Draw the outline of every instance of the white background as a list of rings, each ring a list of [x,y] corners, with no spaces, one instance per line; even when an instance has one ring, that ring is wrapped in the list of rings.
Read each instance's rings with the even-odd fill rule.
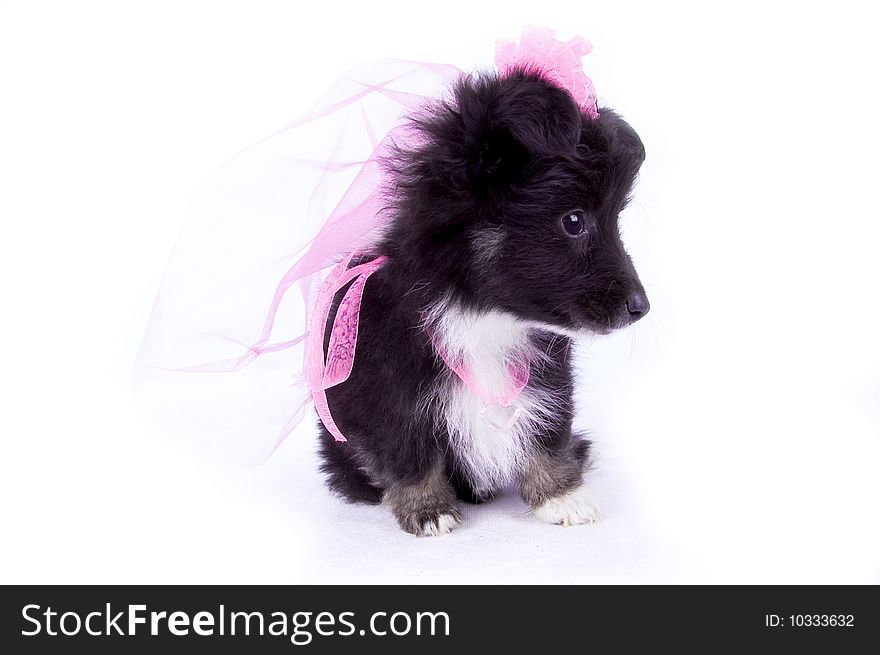
[[[0,505],[0,582],[708,582],[880,582],[880,372],[878,272],[876,33],[860,3],[735,3],[725,10],[704,3],[460,2],[435,3],[165,2],[140,3],[0,3],[0,251],[2,382]],[[491,65],[494,39],[514,36],[529,22],[588,37],[596,48],[586,63],[602,101],[619,109],[640,132],[649,152],[634,205],[624,215],[624,235],[654,304],[650,317],[633,330],[583,348],[579,426],[591,428],[602,456],[592,481],[606,513],[601,526],[561,528],[537,524],[514,496],[466,512],[466,522],[450,537],[418,540],[398,531],[385,509],[349,507],[326,495],[314,466],[312,435],[295,434],[266,466],[245,471],[208,465],[168,435],[147,427],[131,396],[131,369],[157,287],[195,191],[217,165],[294,118],[349,66],[381,56],[453,63],[466,69]]]

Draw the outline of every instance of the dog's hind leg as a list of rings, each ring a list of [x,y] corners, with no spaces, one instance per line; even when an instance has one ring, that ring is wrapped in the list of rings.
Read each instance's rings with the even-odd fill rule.
[[[375,484],[359,464],[351,445],[337,443],[326,429],[321,425],[321,454],[323,461],[320,468],[326,475],[326,483],[329,489],[350,502],[376,504],[381,501],[383,492],[381,488]]]

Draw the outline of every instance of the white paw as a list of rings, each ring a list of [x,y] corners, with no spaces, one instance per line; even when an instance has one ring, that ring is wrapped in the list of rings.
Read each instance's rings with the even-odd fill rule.
[[[534,513],[540,521],[552,524],[566,526],[599,522],[600,514],[598,505],[587,487],[583,485],[559,497],[550,499],[535,509]]]
[[[440,514],[437,518],[423,522],[420,526],[416,536],[422,537],[427,536],[437,536],[450,533],[458,524],[461,520],[460,516],[447,513],[445,514]]]

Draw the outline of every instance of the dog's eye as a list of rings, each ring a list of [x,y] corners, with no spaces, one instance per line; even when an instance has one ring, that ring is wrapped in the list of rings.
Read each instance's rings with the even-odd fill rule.
[[[570,237],[577,237],[583,235],[586,231],[585,213],[581,210],[574,210],[562,216],[562,224],[565,231]]]

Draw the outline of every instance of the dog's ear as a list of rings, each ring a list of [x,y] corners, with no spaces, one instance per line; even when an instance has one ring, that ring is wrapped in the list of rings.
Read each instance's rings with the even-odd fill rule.
[[[515,184],[526,174],[532,161],[542,156],[574,152],[580,138],[582,115],[575,102],[566,91],[533,72],[526,70],[515,70],[500,78],[496,76],[462,79],[454,90],[454,102],[446,105],[447,120],[434,124],[444,130],[444,134],[433,134],[435,143],[444,143],[447,149],[444,157],[433,159],[445,166],[444,175],[463,191],[480,194],[504,190]]]
[[[594,165],[602,171],[601,179],[603,186],[602,194],[618,211],[627,201],[646,154],[644,145],[635,130],[619,115],[611,109],[603,107],[599,109],[599,118],[584,122],[581,138],[581,146],[594,157]]]
[[[602,108],[598,117],[595,121],[594,129],[602,143],[600,149],[606,150],[613,160],[622,166],[632,171],[635,176],[645,159],[646,153],[644,145],[636,131],[616,112],[608,108]]]

